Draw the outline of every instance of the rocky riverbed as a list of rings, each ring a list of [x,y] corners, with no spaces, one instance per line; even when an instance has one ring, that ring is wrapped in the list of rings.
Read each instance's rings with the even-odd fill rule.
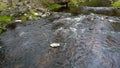
[[[18,24],[16,28],[13,30],[9,30],[1,35],[0,38],[0,68],[120,68],[120,22],[120,18],[119,17],[94,14],[95,13],[88,14],[86,15],[80,14],[76,16],[73,16],[69,13],[54,13],[49,16],[50,17],[45,18],[41,18],[40,20],[33,21],[29,21],[27,22],[23,25]],[[53,44],[57,46],[56,47],[52,47],[49,45]]]

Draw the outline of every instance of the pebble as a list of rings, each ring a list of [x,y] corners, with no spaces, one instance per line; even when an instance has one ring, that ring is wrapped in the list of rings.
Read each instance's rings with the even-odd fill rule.
[[[34,13],[35,17],[36,16],[40,15],[38,13]]]
[[[15,20],[15,22],[22,22],[22,20]]]
[[[60,43],[53,43],[49,45],[52,47],[59,47],[60,45]]]
[[[3,46],[0,46],[0,50],[2,47]]]

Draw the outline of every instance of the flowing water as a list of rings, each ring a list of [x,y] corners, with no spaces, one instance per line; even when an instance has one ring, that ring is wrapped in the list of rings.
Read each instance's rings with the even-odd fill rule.
[[[26,26],[19,26],[15,29],[13,30],[9,30],[1,35],[0,38],[0,68],[120,68],[120,18],[116,17],[102,15],[94,14],[92,13],[87,15],[83,15],[83,14],[75,16],[71,16],[71,14],[67,13],[53,13],[50,17],[43,19],[45,18],[35,21],[30,21],[26,23]],[[53,43],[58,43],[61,45],[58,47],[54,48],[49,45]]]

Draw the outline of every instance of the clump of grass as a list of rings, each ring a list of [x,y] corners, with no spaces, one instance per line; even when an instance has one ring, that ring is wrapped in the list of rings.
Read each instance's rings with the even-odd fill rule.
[[[60,9],[62,6],[58,4],[53,4],[47,8],[50,10],[53,11]]]
[[[24,16],[20,18],[22,19],[21,20],[24,22],[28,20],[29,19],[25,16]]]
[[[29,19],[33,20],[37,20],[38,18],[38,16],[34,14],[36,12],[31,12],[27,15],[29,15]]]
[[[111,5],[114,7],[120,7],[120,2],[115,2]]]
[[[4,15],[1,15],[0,18],[0,27],[2,28],[6,27],[8,23],[12,21],[13,17]]]
[[[70,4],[70,6],[74,6],[78,5],[78,1],[76,0],[70,0],[69,6]]]
[[[1,30],[0,28],[0,34],[4,33],[3,32],[2,28]]]
[[[9,16],[3,15],[1,16],[0,17],[0,21],[6,23],[11,21],[13,17]]]

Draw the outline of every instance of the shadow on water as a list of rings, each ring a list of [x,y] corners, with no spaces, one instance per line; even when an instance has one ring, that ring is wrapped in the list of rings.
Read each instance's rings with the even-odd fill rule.
[[[3,44],[0,39],[0,67],[2,67],[2,63],[3,64],[5,60],[4,61],[5,57],[4,52],[5,51],[3,47]]]
[[[79,7],[73,6],[71,7],[63,7],[57,10],[53,10],[55,11],[58,12],[63,12],[70,13],[75,16],[82,13],[81,12],[82,7]]]
[[[119,32],[120,32],[120,23],[118,22],[111,22],[112,28],[113,26],[114,31]]]

